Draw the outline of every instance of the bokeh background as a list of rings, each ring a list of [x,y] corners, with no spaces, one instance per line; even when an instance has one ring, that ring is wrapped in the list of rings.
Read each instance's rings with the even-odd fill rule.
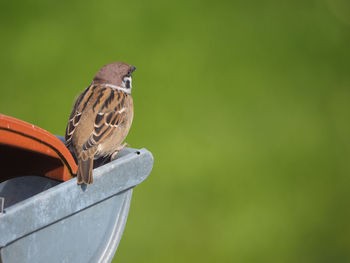
[[[149,149],[155,156],[154,168],[148,179],[135,189],[129,216],[123,237],[113,262],[350,262],[350,32],[350,5],[348,0],[294,0],[168,1],[153,0],[111,1],[43,1],[2,1],[0,10],[1,54],[0,67],[1,77],[0,112],[31,122],[53,133],[62,135],[75,97],[89,85],[96,71],[105,64],[114,61],[123,61],[137,66],[133,81],[133,95],[135,106],[135,119],[127,141],[132,147]]]

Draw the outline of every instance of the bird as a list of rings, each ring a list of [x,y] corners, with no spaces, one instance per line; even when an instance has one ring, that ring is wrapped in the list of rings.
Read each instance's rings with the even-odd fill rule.
[[[131,96],[132,82],[132,74],[137,67],[121,62],[112,62],[102,67],[95,75],[92,82],[76,99],[66,127],[65,136],[66,146],[77,160],[78,168],[76,177],[78,184],[93,184],[92,172],[94,158],[109,158],[112,160],[116,157],[117,153],[125,147],[127,143],[122,144],[126,137],[132,124],[134,112],[133,100]]]

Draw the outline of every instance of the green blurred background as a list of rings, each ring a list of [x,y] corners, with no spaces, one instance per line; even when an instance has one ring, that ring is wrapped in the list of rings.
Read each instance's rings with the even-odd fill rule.
[[[149,149],[155,156],[154,168],[149,178],[135,190],[128,220],[123,237],[113,262],[350,262],[350,121],[350,3],[346,0],[289,0],[175,1],[169,2],[157,0],[107,1],[7,1],[1,0],[1,38],[1,79],[0,112],[31,122],[55,134],[63,135],[68,117],[76,95],[89,85],[95,73],[103,65],[113,61],[123,61],[137,66],[133,81],[135,116],[127,141],[132,147]]]

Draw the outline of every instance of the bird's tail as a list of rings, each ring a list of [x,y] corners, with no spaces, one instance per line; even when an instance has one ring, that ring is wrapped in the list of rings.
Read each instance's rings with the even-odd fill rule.
[[[92,172],[93,166],[93,156],[91,157],[83,158],[79,158],[78,163],[77,182],[79,184],[85,183],[86,184],[92,184],[93,182]]]

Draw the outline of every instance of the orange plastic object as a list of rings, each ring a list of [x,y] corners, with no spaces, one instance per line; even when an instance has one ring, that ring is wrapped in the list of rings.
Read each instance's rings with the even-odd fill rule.
[[[11,178],[26,175],[39,175],[62,181],[66,181],[72,178],[77,171],[77,166],[73,157],[64,144],[54,135],[36,126],[9,116],[0,114],[0,158],[1,168],[0,182],[4,181]]]

